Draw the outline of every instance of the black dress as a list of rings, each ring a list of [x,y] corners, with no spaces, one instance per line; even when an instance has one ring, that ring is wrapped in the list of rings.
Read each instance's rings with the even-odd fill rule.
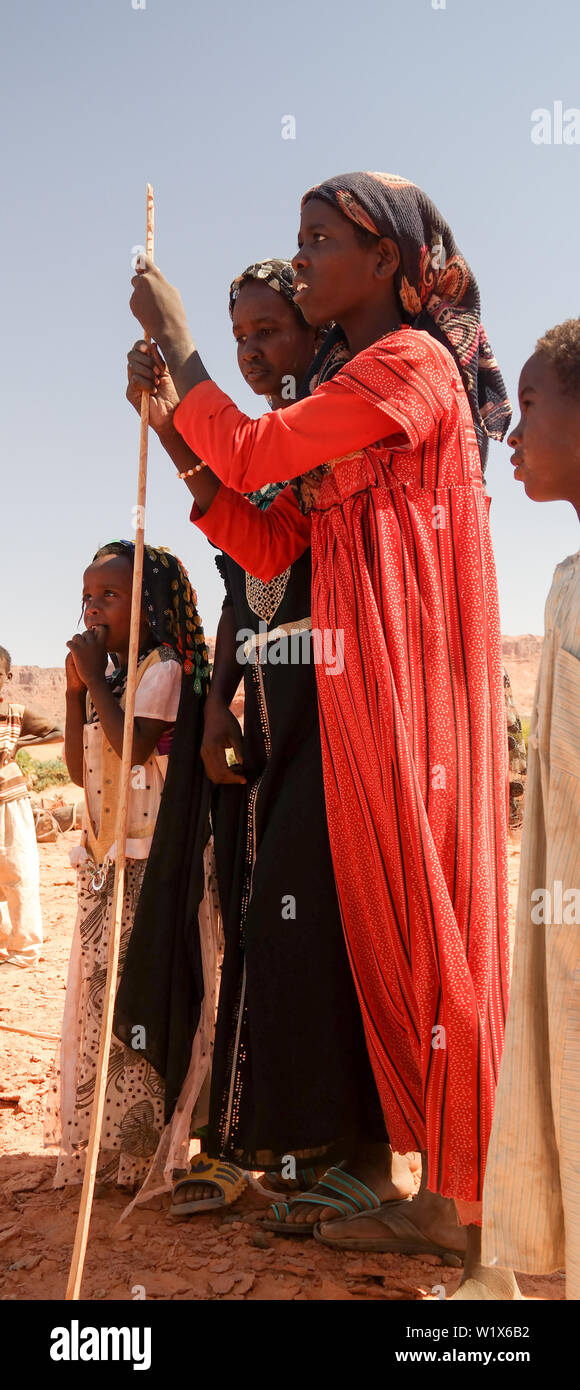
[[[267,585],[250,577],[226,555],[217,560],[235,616],[241,659],[244,640],[261,631],[261,661],[245,662],[244,762],[248,779],[246,786],[216,788],[213,813],[217,869],[226,943],[215,1041],[208,1141],[209,1153],[248,1168],[279,1168],[284,1156],[292,1154],[306,1162],[342,1156],[355,1138],[387,1140],[368,1055],[339,913],[326,822],[312,635],[310,631],[311,567],[309,550],[287,572]],[[294,635],[271,636],[284,625],[299,628]]]

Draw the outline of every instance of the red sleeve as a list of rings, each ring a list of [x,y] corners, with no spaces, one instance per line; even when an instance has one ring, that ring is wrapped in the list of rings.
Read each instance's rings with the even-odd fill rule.
[[[354,392],[360,400],[381,406],[402,433],[404,442],[388,440],[388,447],[395,451],[405,449],[415,451],[434,431],[439,421],[457,409],[457,391],[463,389],[459,371],[447,350],[426,332],[406,327],[384,338],[356,356],[343,366],[333,379],[333,384]],[[390,433],[386,427],[383,432],[386,437]]]
[[[203,515],[195,502],[191,512],[191,519],[206,536],[253,576],[267,582],[281,573],[307,549],[311,542],[311,530],[310,517],[301,514],[294,491],[291,487],[285,488],[266,511],[262,511],[238,493],[221,486],[208,510]]]
[[[331,381],[318,388],[310,397],[256,419],[245,416],[213,381],[204,381],[191,390],[175,410],[174,424],[193,452],[203,459],[226,485],[240,492],[252,492],[268,482],[285,481],[308,472],[323,463],[374,443],[400,427],[386,419],[384,408],[357,395],[350,389]]]
[[[456,393],[462,384],[450,354],[427,333],[403,327],[364,350],[310,396],[282,410],[273,411],[255,420],[244,415],[213,381],[204,381],[191,390],[175,411],[174,423],[191,449],[209,465],[223,483],[239,492],[250,492],[269,482],[282,481],[302,475],[323,464],[384,440],[390,450],[414,450],[428,438],[443,415],[458,407]]]

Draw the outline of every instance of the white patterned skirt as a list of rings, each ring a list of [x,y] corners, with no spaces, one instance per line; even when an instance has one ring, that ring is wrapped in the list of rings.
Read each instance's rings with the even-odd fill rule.
[[[49,1081],[45,1145],[60,1147],[54,1187],[82,1183],[94,1095],[111,924],[114,865],[109,866],[103,886],[98,892],[91,886],[96,870],[90,861],[77,869],[78,908],[70,958],[60,1051]],[[111,1183],[130,1191],[145,1178],[159,1143],[164,1123],[164,1081],[139,1052],[124,1046],[113,1035],[109,1063],[101,1141],[96,1180],[99,1184]],[[126,866],[120,944],[119,979],[122,970],[147,865],[146,860],[127,860]]]

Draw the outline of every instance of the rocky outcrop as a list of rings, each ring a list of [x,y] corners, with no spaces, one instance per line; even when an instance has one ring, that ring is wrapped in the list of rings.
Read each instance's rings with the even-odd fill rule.
[[[63,668],[42,668],[38,666],[14,666],[10,692],[12,698],[46,711],[64,728],[65,702],[65,681]],[[542,638],[531,634],[502,637],[503,657],[511,682],[515,704],[520,716],[526,717],[530,714],[536,678],[541,654]],[[233,703],[234,714],[240,719],[243,709],[243,693],[241,687]],[[212,662],[215,650],[215,638],[211,637],[206,640]]]
[[[51,715],[57,724],[64,729],[65,709],[65,677],[63,668],[42,668],[38,666],[12,666],[13,678],[9,688],[9,698]],[[243,687],[241,687],[231,707],[238,720],[243,717]],[[213,661],[215,649],[215,638],[208,638],[207,643],[211,661]]]
[[[13,678],[6,692],[11,700],[31,706],[50,715],[60,727],[64,728],[65,706],[65,678],[63,668],[43,668],[36,666],[12,666]]]
[[[525,661],[539,661],[543,640],[541,636],[528,634],[517,636],[502,636],[502,645],[504,660]]]
[[[534,691],[540,662],[543,637],[531,634],[513,636],[502,636],[503,661],[509,675],[515,704],[520,717],[529,717],[532,709]]]

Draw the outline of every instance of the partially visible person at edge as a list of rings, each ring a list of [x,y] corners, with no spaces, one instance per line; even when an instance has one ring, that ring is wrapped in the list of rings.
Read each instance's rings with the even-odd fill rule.
[[[404,178],[358,172],[329,179],[303,198],[298,251],[294,259],[296,301],[312,326],[335,320],[346,338],[352,359],[308,398],[257,420],[247,419],[207,375],[190,334],[179,294],[145,258],[133,282],[132,311],[162,349],[181,400],[174,422],[190,447],[229,487],[241,492],[294,477],[294,500],[286,489],[274,503],[279,523],[269,546],[253,547],[233,505],[218,493],[198,525],[264,581],[281,571],[305,542],[300,512],[312,513],[312,623],[321,630],[344,630],[344,671],[331,677],[317,666],[326,805],[338,894],[371,1057],[391,1144],[398,1151],[422,1150],[430,1192],[454,1198],[459,1218],[468,1228],[464,1279],[454,1298],[480,1298],[483,1280],[491,1297],[518,1296],[513,1273],[481,1266],[481,1197],[508,991],[507,766],[498,594],[482,474],[488,436],[503,438],[510,414],[505,388],[481,323],[478,286],[444,219],[427,196]],[[388,1243],[392,1215],[384,1205],[379,1213],[317,1226],[318,1237],[331,1244],[375,1234]],[[430,1220],[426,1201],[419,1220],[424,1234]]]
[[[115,1184],[130,1191],[144,1179],[188,1069],[196,1029],[207,1038],[214,1019],[206,1016],[215,1001],[215,983],[203,979],[197,910],[205,899],[203,855],[208,835],[208,792],[200,756],[202,708],[210,671],[195,596],[182,565],[169,551],[147,547],[145,551],[121,931],[118,989],[97,1175],[98,1185]],[[84,574],[82,607],[86,629],[67,644],[65,757],[72,779],[84,787],[85,805],[81,842],[73,854],[77,869],[78,909],[70,959],[60,1053],[54,1068],[48,1096],[46,1142],[61,1147],[53,1186],[82,1183],[96,1075],[112,914],[116,848],[115,837],[124,724],[134,551],[133,543],[122,541],[103,545]],[[196,1082],[199,1095],[210,1063],[208,1043],[198,1059]]]
[[[35,966],[38,962],[43,936],[39,889],[39,861],[33,814],[26,781],[15,757],[17,750],[30,744],[52,741],[62,738],[62,731],[50,717],[18,702],[7,699],[9,684],[12,680],[11,657],[6,648],[0,646],[0,966],[6,971]]]
[[[527,769],[527,754],[521,719],[516,706],[509,675],[504,666],[503,673],[504,694],[506,709],[508,744],[509,779],[509,825],[511,830],[515,830],[522,826],[523,812],[524,779]]]
[[[557,566],[546,604],[545,632],[531,723],[512,984],[503,1061],[500,1072],[484,1192],[484,1262],[506,1262],[527,1273],[547,1273],[565,1267],[567,1299],[580,1299],[580,1036],[578,1002],[580,967],[580,550]],[[572,319],[546,332],[522,370],[519,383],[520,420],[509,436],[515,478],[523,483],[527,496],[538,502],[568,500],[580,516],[580,319]],[[525,1163],[521,1161],[522,1135],[525,1139]]]
[[[203,1154],[207,1177],[200,1182],[198,1161],[194,1159],[195,1180],[179,1182],[174,1195],[174,1209],[204,1210],[208,1194],[216,1200],[225,1159],[249,1169],[268,1169],[268,1182],[291,1200],[275,1202],[265,1217],[268,1228],[297,1235],[310,1235],[316,1222],[410,1196],[414,1183],[403,1155],[390,1155],[341,925],[327,832],[310,615],[311,567],[309,547],[296,562],[267,584],[255,578],[224,554],[217,561],[227,592],[217,636],[212,685],[206,706],[203,753],[209,777],[221,787],[214,800],[216,860],[226,942],[214,1051],[208,1151],[223,1162],[213,1173]],[[284,409],[300,392],[315,353],[315,333],[294,303],[291,262],[272,260],[250,266],[231,284],[229,305],[240,370],[256,394],[266,395],[274,408]],[[150,422],[177,466],[187,473],[197,463],[171,422],[178,396],[158,352],[138,343],[129,355],[129,399],[139,409],[142,388],[152,391]],[[245,502],[247,525],[259,534],[270,506],[284,484],[267,485]],[[466,1244],[451,1208],[445,1248],[461,1252]],[[244,734],[229,708],[244,673]],[[327,647],[318,654],[329,668],[341,655]],[[239,766],[230,770],[224,751],[233,745]],[[442,1245],[427,1241],[424,1248],[441,1253]],[[307,1189],[307,1195],[290,1196],[293,1186]]]

